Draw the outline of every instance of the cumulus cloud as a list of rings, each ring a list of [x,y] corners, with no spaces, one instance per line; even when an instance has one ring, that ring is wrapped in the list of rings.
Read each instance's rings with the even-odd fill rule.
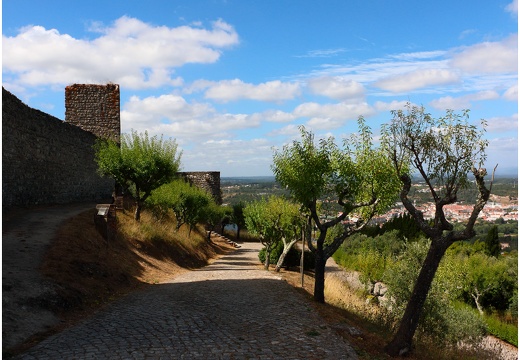
[[[381,89],[397,93],[419,89],[434,85],[443,85],[456,83],[460,81],[459,75],[454,71],[446,69],[419,69],[413,71],[384,78],[374,83],[375,86]]]
[[[345,100],[350,99],[354,101],[364,98],[365,91],[363,85],[355,81],[340,77],[317,77],[309,80],[307,85],[311,92],[315,94],[329,97],[338,100]]]
[[[518,101],[518,86],[517,84],[507,89],[503,95],[503,98],[510,101]]]
[[[184,170],[191,171],[214,169],[220,171],[223,176],[244,176],[245,173],[249,176],[266,175],[270,173],[270,166],[272,162],[272,148],[274,144],[270,140],[263,138],[258,139],[243,140],[235,139],[214,139],[198,143],[188,152],[183,155]]]
[[[223,102],[234,101],[244,99],[263,101],[276,102],[293,99],[301,93],[300,86],[298,83],[285,83],[278,80],[266,82],[256,85],[244,82],[238,79],[224,80],[211,84],[207,83],[197,85],[200,86],[204,85],[208,87],[205,93],[205,98]]]
[[[408,101],[397,101],[395,100],[388,103],[389,102],[376,101],[374,104],[374,109],[379,112],[388,112],[394,110],[404,110],[406,107],[410,102]],[[416,104],[410,104],[413,106]]]
[[[488,90],[466,95],[459,97],[454,97],[448,96],[437,99],[430,102],[430,105],[435,108],[440,110],[444,110],[448,109],[455,110],[467,109],[471,107],[471,103],[475,101],[479,101],[499,99],[500,95],[495,91]]]
[[[254,127],[260,125],[260,117],[247,114],[240,114],[218,113],[211,105],[197,102],[190,103],[180,96],[176,95],[164,95],[157,97],[149,97],[142,99],[135,96],[122,106],[121,119],[124,126],[123,131],[134,129],[138,131],[148,130],[151,134],[163,134],[168,137],[173,137],[179,140],[179,143],[185,143],[222,137],[229,137],[231,131]]]
[[[457,53],[452,57],[451,65],[464,71],[470,73],[484,74],[489,73],[516,73],[518,69],[518,44],[517,33],[500,41],[494,42],[485,42],[468,47]]]
[[[173,76],[174,69],[189,63],[212,63],[218,60],[223,50],[239,43],[238,35],[232,26],[220,20],[213,22],[210,29],[192,26],[169,27],[152,25],[133,18],[123,16],[109,26],[97,25],[90,27],[101,35],[93,39],[77,39],[67,34],[61,34],[55,29],[46,29],[41,26],[33,26],[22,28],[16,36],[2,37],[3,55],[3,71],[21,83],[32,86],[54,84],[66,85],[74,82],[87,83],[104,83],[111,81],[119,84],[123,87],[133,89],[152,88],[167,85],[174,86],[179,85],[180,79]]]
[[[347,120],[356,119],[361,115],[365,116],[373,114],[374,110],[366,103],[350,104],[346,103],[322,104],[314,102],[307,102],[296,107],[293,113],[296,117],[303,117],[329,119],[340,119]]]
[[[505,132],[512,131],[517,131],[518,127],[518,113],[508,117],[494,117],[487,120],[487,131],[491,133]]]

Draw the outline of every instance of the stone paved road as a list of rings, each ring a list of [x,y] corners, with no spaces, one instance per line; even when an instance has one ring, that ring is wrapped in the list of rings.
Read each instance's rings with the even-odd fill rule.
[[[355,352],[348,343],[330,328],[326,327],[305,298],[277,276],[258,267],[257,253],[260,244],[244,243],[241,249],[218,260],[205,268],[180,275],[170,282],[152,286],[124,297],[85,321],[47,339],[18,357],[22,359],[286,359],[357,359]]]

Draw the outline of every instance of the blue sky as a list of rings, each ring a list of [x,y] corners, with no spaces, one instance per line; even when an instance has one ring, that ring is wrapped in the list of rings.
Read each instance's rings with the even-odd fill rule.
[[[471,121],[488,120],[488,169],[499,163],[498,174],[518,173],[518,0],[437,1],[389,0],[361,1],[326,0],[318,1],[275,0],[255,1],[237,0],[71,1],[2,0],[2,82],[4,87],[30,106],[64,119],[64,87],[76,83],[118,83],[121,89],[121,117],[123,133],[133,129],[175,138],[183,151],[182,164],[184,171],[217,170],[224,176],[248,176],[271,175],[272,151],[299,137],[298,126],[303,125],[319,136],[333,135],[338,141],[356,130],[356,118],[363,116],[377,137],[381,124],[391,119],[390,111],[402,108],[407,101],[424,106],[433,116],[440,116],[448,109],[470,109]]]

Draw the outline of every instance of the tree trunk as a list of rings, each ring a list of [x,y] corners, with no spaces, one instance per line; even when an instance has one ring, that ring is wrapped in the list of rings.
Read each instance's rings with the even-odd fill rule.
[[[264,264],[264,268],[265,270],[269,270],[270,260],[271,250],[267,250],[269,249],[266,247],[266,256]]]
[[[237,225],[236,238],[236,240],[239,240],[240,238],[240,230],[241,230],[240,226]]]
[[[480,315],[484,315],[484,312],[480,304],[479,298],[480,300],[480,295],[481,295],[475,287],[475,292],[471,295],[473,298]]]
[[[288,253],[297,240],[293,240],[288,244],[284,244],[284,249],[282,253],[279,258],[275,268],[276,273],[277,272],[279,272],[283,264],[285,258]]]
[[[316,257],[315,260],[315,275],[314,298],[315,301],[321,303],[325,303],[324,295],[324,291],[325,279],[324,280],[325,272],[325,268],[326,260],[323,253],[323,249],[317,248],[315,253]]]
[[[138,222],[140,221],[141,209],[141,205],[140,201],[137,201],[136,204],[136,208],[134,214],[134,219]]]
[[[450,243],[444,239],[432,239],[431,245],[425,260],[422,266],[414,287],[413,291],[402,318],[397,332],[392,340],[385,348],[386,353],[392,356],[399,356],[404,355],[411,350],[413,337],[417,328],[423,307],[436,272],[442,258]]]

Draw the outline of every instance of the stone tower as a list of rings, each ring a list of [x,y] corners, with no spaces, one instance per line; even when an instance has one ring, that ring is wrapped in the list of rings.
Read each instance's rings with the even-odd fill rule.
[[[65,87],[65,121],[82,129],[90,132],[99,137],[112,139],[118,143],[120,140],[120,92],[119,85],[115,84],[100,85],[90,84],[75,84]]]

